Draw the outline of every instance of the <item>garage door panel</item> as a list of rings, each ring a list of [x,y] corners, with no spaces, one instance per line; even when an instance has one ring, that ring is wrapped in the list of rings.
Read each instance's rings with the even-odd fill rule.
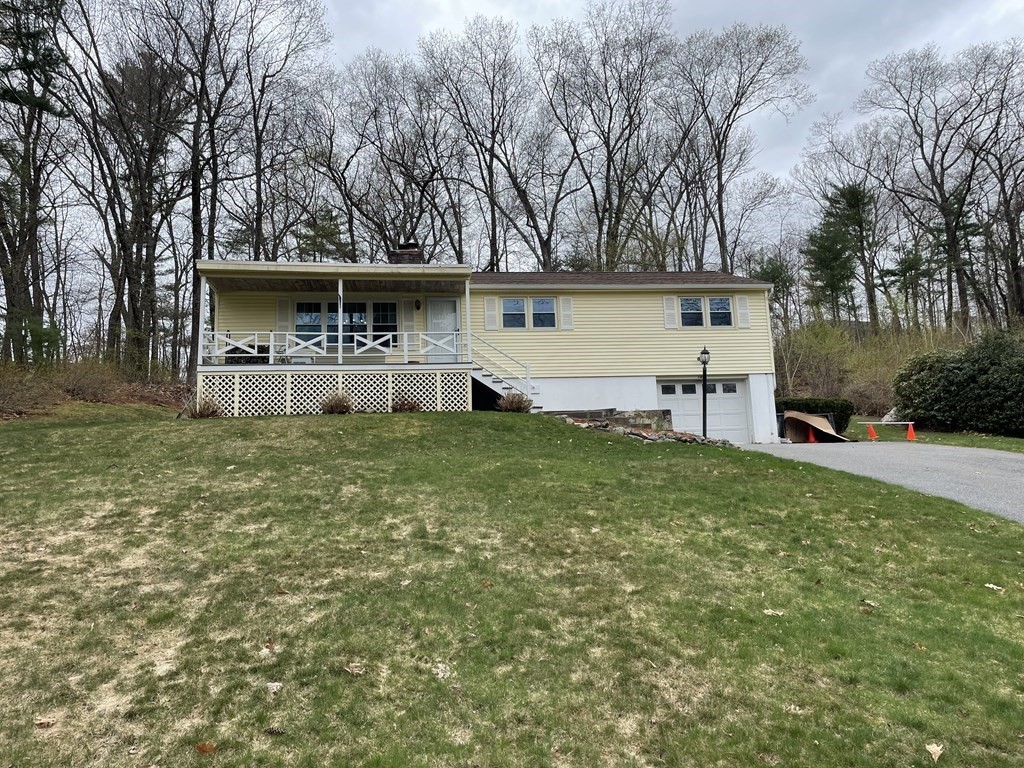
[[[747,403],[744,382],[734,380],[709,382],[707,399],[708,437],[724,438],[737,443],[749,442]],[[702,405],[698,382],[659,382],[659,407],[671,410],[674,428],[678,431],[700,433],[702,428]]]

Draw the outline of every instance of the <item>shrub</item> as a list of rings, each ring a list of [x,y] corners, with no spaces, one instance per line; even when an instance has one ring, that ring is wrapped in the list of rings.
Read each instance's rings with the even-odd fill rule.
[[[1012,436],[1024,436],[1024,335],[993,331],[976,342],[955,352],[939,352],[915,357],[898,372],[893,383],[896,406],[901,415],[925,427],[954,431],[975,431]]]
[[[353,402],[350,396],[347,392],[337,392],[329,395],[322,401],[321,406],[322,413],[327,414],[349,414],[353,412],[354,408]]]
[[[532,413],[533,401],[523,393],[518,391],[513,390],[505,394],[499,398],[496,404],[497,410],[504,412]]]
[[[841,396],[849,377],[849,359],[853,343],[847,331],[822,322],[814,322],[793,330],[777,342],[775,350],[776,364],[782,389],[786,394],[806,393],[810,392],[822,397],[832,398]]]
[[[395,397],[392,403],[392,412],[405,413],[419,412],[423,410],[422,405],[418,400],[403,393],[399,393]]]
[[[12,364],[2,364],[0,368],[0,414],[21,415],[47,410],[62,400],[61,390],[52,382],[52,377],[43,370],[19,366]]]
[[[87,402],[115,402],[120,394],[122,380],[113,366],[98,360],[83,360],[65,365],[57,377],[62,390],[70,397]]]
[[[215,418],[223,416],[223,412],[218,402],[210,398],[204,398],[200,400],[190,400],[186,406],[185,411],[187,418],[194,419],[202,419]]]
[[[854,405],[851,401],[843,399],[811,398],[776,398],[775,403],[776,411],[780,413],[788,410],[799,411],[812,414],[819,414],[832,413],[834,416],[836,432],[841,434],[848,428],[850,420],[854,412]]]

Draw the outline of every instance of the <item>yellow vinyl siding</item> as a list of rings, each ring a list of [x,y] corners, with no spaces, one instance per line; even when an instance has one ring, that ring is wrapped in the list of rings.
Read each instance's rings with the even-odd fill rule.
[[[767,298],[765,290],[642,290],[530,290],[495,288],[473,288],[470,300],[473,332],[511,356],[530,365],[534,377],[628,376],[632,375],[693,376],[701,373],[696,356],[705,344],[712,354],[709,376],[730,376],[774,372]],[[216,331],[276,331],[278,297],[290,298],[292,315],[295,301],[334,301],[335,295],[237,291],[216,293]],[[749,302],[750,328],[664,328],[663,296],[728,296],[747,295]],[[484,296],[499,298],[499,327],[501,297],[540,298],[571,296],[574,330],[562,330],[560,313],[556,310],[557,329],[517,329],[489,331],[485,329]],[[428,294],[369,295],[346,292],[344,300],[359,301],[388,300],[400,302],[404,299],[420,299],[421,309],[415,312],[415,331],[425,332]],[[734,300],[733,319],[737,322],[737,308]]]
[[[509,355],[530,366],[533,377],[570,377],[647,375],[668,376],[691,376],[701,373],[696,357],[705,344],[712,356],[708,375],[727,376],[774,372],[766,291],[737,290],[677,291],[660,289],[639,291],[617,290],[554,290],[526,291],[519,289],[473,289],[471,296],[472,327],[474,332]],[[570,296],[573,300],[573,330],[553,329],[531,329],[485,330],[484,296],[525,298]],[[663,296],[734,297],[738,295],[748,296],[751,328],[665,328]],[[737,307],[733,301],[733,322],[737,322]]]
[[[272,331],[276,329],[277,294],[250,292],[215,293],[215,331],[226,332]]]

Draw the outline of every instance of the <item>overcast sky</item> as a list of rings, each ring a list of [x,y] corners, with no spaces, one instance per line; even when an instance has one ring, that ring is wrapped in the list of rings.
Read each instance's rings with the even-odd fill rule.
[[[779,117],[757,127],[761,149],[758,164],[762,169],[784,176],[797,162],[810,125],[824,113],[849,112],[864,83],[866,64],[891,53],[934,42],[950,53],[976,42],[995,41],[1024,35],[1024,0],[741,0],[709,0],[701,3],[678,0],[673,4],[675,31],[682,37],[697,29],[726,27],[734,22],[784,24],[799,38],[810,68],[806,78],[818,100],[788,124]],[[466,19],[478,14],[514,19],[524,32],[531,24],[543,24],[556,17],[578,18],[584,0],[330,0],[326,0],[328,21],[334,34],[333,51],[335,64],[342,65],[371,45],[390,51],[414,51],[419,37],[438,28],[460,31]]]

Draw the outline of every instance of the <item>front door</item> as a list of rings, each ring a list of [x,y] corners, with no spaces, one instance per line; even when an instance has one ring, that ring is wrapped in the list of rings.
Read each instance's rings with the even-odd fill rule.
[[[431,363],[451,363],[458,362],[459,339],[458,341],[459,321],[458,300],[454,298],[429,298],[428,304],[427,337],[425,341],[427,361]]]

